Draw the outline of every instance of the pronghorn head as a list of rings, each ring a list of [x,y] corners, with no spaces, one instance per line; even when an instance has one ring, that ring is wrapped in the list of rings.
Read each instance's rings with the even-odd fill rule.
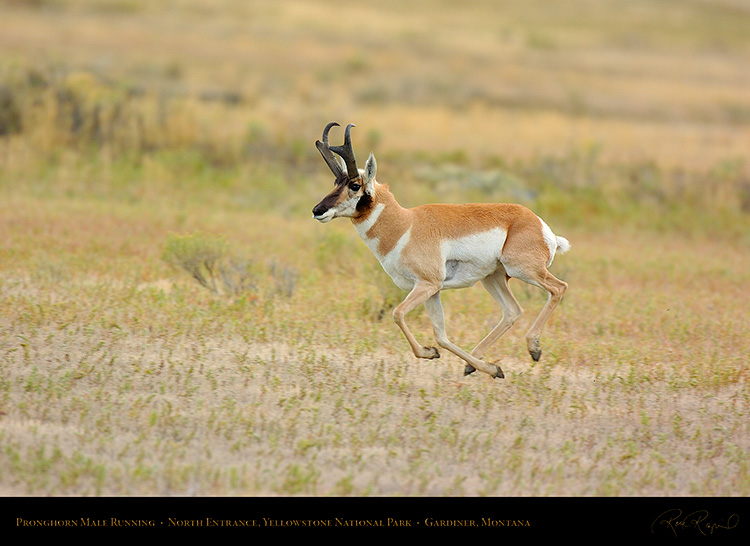
[[[357,168],[356,161],[352,147],[350,130],[355,124],[349,124],[345,130],[345,140],[343,146],[329,146],[328,139],[328,133],[333,126],[339,126],[337,122],[331,122],[323,130],[322,141],[316,141],[316,146],[329,167],[336,177],[334,190],[323,198],[313,209],[313,215],[316,220],[325,223],[337,217],[348,217],[353,218],[364,214],[370,207],[374,193],[376,168],[376,161],[374,155],[370,154],[363,170]]]

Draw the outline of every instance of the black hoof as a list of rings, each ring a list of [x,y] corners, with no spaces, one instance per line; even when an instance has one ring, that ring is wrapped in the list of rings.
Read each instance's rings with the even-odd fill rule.
[[[464,376],[467,376],[475,372],[476,370],[472,365],[468,364],[467,364],[464,371]]]
[[[535,351],[531,351],[530,354],[532,358],[535,362],[538,362],[540,359],[542,353],[541,350],[537,350]]]
[[[436,347],[423,347],[423,349],[431,353],[427,356],[422,358],[431,359],[435,359],[440,358],[440,354]]]
[[[493,377],[493,378],[498,379],[502,379],[505,377],[503,372],[501,368],[498,366],[496,366],[497,370],[496,374]]]

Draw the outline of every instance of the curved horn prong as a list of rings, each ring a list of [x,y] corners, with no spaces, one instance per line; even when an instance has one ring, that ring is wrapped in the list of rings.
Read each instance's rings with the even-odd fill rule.
[[[329,122],[324,129],[322,137],[322,142],[327,146],[329,145],[328,136],[328,134],[331,128],[335,126],[340,126],[339,123],[335,122]]]
[[[335,146],[328,148],[332,151],[336,153],[343,158],[346,165],[348,177],[352,180],[358,179],[360,175],[356,163],[356,161],[351,142],[351,136],[350,132],[352,127],[356,125],[349,123],[345,130],[345,140],[343,146]]]
[[[333,126],[339,126],[338,122],[329,122],[326,126],[323,132],[322,141],[316,141],[316,147],[320,152],[323,158],[337,179],[344,174],[339,163],[333,155],[328,143],[328,133]]]

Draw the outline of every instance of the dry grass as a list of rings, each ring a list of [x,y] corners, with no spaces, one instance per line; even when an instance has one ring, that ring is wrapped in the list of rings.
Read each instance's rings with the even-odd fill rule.
[[[746,152],[750,147],[747,9],[743,3],[666,2],[657,19],[650,2],[607,2],[525,3],[440,3],[440,10],[396,2],[222,2],[171,2],[17,1],[0,2],[0,104],[14,116],[0,117],[0,495],[678,496],[750,495],[749,371],[750,338],[745,301],[750,275],[750,187]],[[542,335],[543,358],[535,365],[526,353],[523,335],[543,303],[541,291],[511,283],[527,313],[488,355],[501,360],[506,380],[462,376],[463,364],[449,354],[431,363],[415,360],[388,315],[397,294],[347,223],[313,224],[308,211],[331,183],[312,143],[329,120],[357,122],[355,148],[378,154],[380,176],[408,206],[429,200],[514,200],[530,205],[574,245],[552,268],[571,288]],[[173,236],[198,233],[226,242],[226,255],[248,262],[240,289],[214,295],[162,259]],[[450,336],[470,348],[499,320],[499,308],[479,287],[444,295]],[[429,322],[420,311],[408,317],[420,339],[432,343]]]
[[[263,278],[255,301],[219,299],[151,255],[155,233],[135,226],[159,221],[130,218],[131,208],[78,215],[69,201],[2,212],[20,240],[4,247],[16,256],[19,270],[5,269],[2,285],[4,304],[2,355],[3,494],[66,495],[293,495],[747,495],[748,324],[743,299],[748,280],[748,253],[738,253],[731,244],[657,236],[569,234],[577,251],[555,265],[573,287],[543,337],[544,360],[534,366],[526,354],[522,334],[542,302],[541,294],[515,287],[527,314],[493,351],[508,375],[503,382],[480,376],[461,377],[462,363],[449,356],[427,363],[414,360],[390,320],[376,321],[367,305],[381,297],[367,281],[368,262],[347,239],[359,262],[334,264],[321,273],[314,266],[323,229],[309,229],[304,218],[275,225],[276,241],[299,240],[285,258],[305,272],[291,300],[273,295]],[[477,288],[445,295],[448,320],[455,338],[468,347],[500,317],[490,298]],[[247,213],[234,211],[214,225],[237,239],[262,237],[268,223],[232,229]],[[68,233],[42,248],[20,230],[20,216],[39,233]],[[411,318],[421,338],[431,339],[427,319],[419,314]],[[82,233],[106,229],[107,243]]]

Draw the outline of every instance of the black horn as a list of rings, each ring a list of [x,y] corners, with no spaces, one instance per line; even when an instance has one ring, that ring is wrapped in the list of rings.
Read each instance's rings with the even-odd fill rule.
[[[351,128],[356,126],[353,124],[348,124],[345,130],[345,137],[343,146],[329,146],[328,139],[328,133],[331,127],[340,125],[335,122],[331,122],[325,128],[323,133],[322,142],[316,140],[316,145],[326,162],[337,177],[343,174],[339,165],[330,152],[334,152],[340,156],[344,161],[349,179],[354,180],[360,177],[351,142]]]
[[[337,122],[332,122],[327,124],[323,132],[322,138],[322,142],[319,140],[316,141],[316,146],[319,151],[334,175],[338,178],[344,174],[338,162],[329,147],[328,138],[328,133],[333,126],[339,126]]]
[[[359,171],[357,167],[354,153],[351,142],[351,136],[350,132],[352,127],[356,125],[349,123],[345,130],[345,140],[343,146],[336,146],[329,148],[343,158],[346,165],[348,175],[351,180],[359,179]]]

